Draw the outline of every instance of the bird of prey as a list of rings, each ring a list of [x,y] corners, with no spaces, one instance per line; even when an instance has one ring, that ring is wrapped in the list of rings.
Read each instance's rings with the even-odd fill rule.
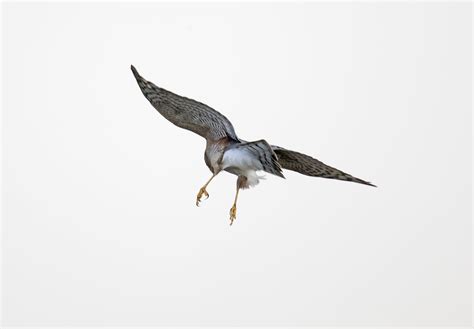
[[[257,185],[262,177],[258,175],[256,171],[263,171],[284,178],[281,168],[301,173],[303,175],[348,181],[373,186],[375,185],[329,166],[310,156],[278,146],[270,145],[266,140],[246,141],[238,137],[230,121],[223,115],[209,106],[195,100],[181,96],[159,87],[143,78],[132,64],[131,69],[142,92],[147,99],[160,114],[176,126],[189,130],[207,139],[204,158],[206,164],[212,173],[211,177],[200,189],[196,198],[197,207],[204,195],[207,199],[209,195],[206,189],[210,182],[222,171],[226,171],[237,176],[236,191],[234,202],[230,210],[230,226],[236,218],[237,202],[239,191]]]

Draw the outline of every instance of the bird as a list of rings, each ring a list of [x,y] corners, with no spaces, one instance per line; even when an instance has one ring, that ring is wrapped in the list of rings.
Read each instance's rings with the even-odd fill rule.
[[[204,160],[212,175],[199,190],[196,197],[196,205],[199,206],[203,198],[209,198],[207,188],[211,181],[220,173],[224,171],[237,176],[235,198],[229,213],[231,226],[234,222],[237,212],[237,202],[240,190],[256,186],[263,177],[256,173],[262,171],[285,179],[282,168],[308,176],[332,179],[357,183],[376,187],[374,184],[351,175],[330,166],[308,155],[278,146],[269,144],[265,139],[253,141],[247,141],[238,137],[232,124],[224,115],[203,103],[174,93],[158,86],[142,77],[132,64],[131,69],[141,91],[145,97],[158,112],[166,119],[178,127],[192,131],[206,140],[206,145],[204,153]]]

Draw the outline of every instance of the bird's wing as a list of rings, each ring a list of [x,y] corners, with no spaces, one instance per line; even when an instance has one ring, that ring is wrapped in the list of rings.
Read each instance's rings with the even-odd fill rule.
[[[271,174],[284,178],[281,167],[278,161],[278,158],[270,145],[266,141],[262,139],[257,141],[247,142],[246,141],[241,143],[232,145],[231,147],[236,149],[242,151],[248,152],[253,158],[257,159],[262,165],[262,170]]]
[[[301,153],[285,149],[278,146],[272,146],[272,148],[278,157],[278,161],[283,168],[301,173],[303,175],[348,181],[372,186],[376,186],[371,183],[355,177],[351,175],[329,166],[320,161],[309,156]]]
[[[180,96],[157,86],[141,77],[134,66],[130,66],[132,71],[144,96],[148,99],[158,112],[164,116],[168,120],[177,126],[194,132],[199,135],[211,141],[215,141],[227,137],[237,141],[239,140],[230,121],[223,115],[215,110],[204,104],[188,98]]]

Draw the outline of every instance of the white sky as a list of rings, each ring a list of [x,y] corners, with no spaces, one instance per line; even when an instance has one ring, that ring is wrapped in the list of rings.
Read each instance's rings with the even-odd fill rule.
[[[152,4],[37,4],[4,4],[3,86],[3,178],[3,306],[6,325],[470,325],[471,309],[471,4],[387,4]],[[211,174],[203,162],[204,139],[177,128],[160,116],[142,96],[129,68],[133,63],[144,77],[176,93],[199,100],[222,112],[232,121],[239,136],[247,140],[266,139],[271,143],[306,153],[340,169],[377,184],[380,188],[307,177],[286,171],[286,181],[269,175],[258,187],[241,192],[236,223],[229,229],[228,212],[234,198],[235,176],[222,174],[209,185],[210,198],[198,208],[194,205],[196,193]]]

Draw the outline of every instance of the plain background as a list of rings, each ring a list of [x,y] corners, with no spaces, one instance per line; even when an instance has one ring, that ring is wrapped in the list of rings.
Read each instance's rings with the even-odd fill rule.
[[[470,3],[266,4],[8,4],[3,4],[3,238],[3,299],[4,325],[465,325],[471,322],[471,11]],[[248,140],[264,138],[272,143],[307,153],[329,164],[377,184],[379,188],[308,177],[286,171],[286,181],[269,175],[258,187],[241,193],[237,220],[230,229],[227,216],[235,192],[235,176],[221,174],[208,188],[211,197],[198,208],[194,204],[198,189],[211,175],[203,161],[204,139],[177,128],[161,117],[143,97],[129,69],[133,63],[144,77],[172,91],[204,102],[225,114],[233,123],[239,136]]]

